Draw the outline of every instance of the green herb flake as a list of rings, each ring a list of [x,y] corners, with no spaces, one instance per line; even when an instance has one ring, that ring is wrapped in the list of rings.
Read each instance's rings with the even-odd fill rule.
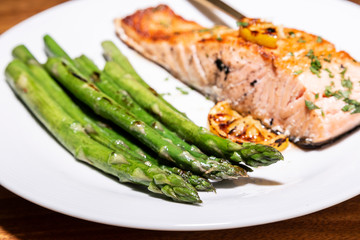
[[[316,40],[317,43],[322,43],[323,41],[321,37],[319,35]]]
[[[306,55],[305,56],[311,59],[313,59],[315,57],[313,49],[310,49]]]
[[[296,71],[292,74],[296,75],[300,75],[303,71],[304,70],[299,70],[297,71]]]
[[[320,76],[322,65],[317,56],[314,55],[314,52],[311,48],[305,56],[309,58],[311,61],[310,71],[314,74],[317,75],[320,79]]]
[[[162,93],[160,94],[162,97],[167,95],[170,96],[172,94],[170,93]]]
[[[169,77],[167,77],[163,80],[166,81],[170,80],[169,79]]]
[[[295,38],[296,36],[296,34],[292,31],[291,31],[288,33],[290,37]]]
[[[289,52],[289,54],[287,55],[294,56],[293,52]]]
[[[311,72],[316,75],[320,78],[320,71],[316,68],[312,66],[311,65],[310,70]]]
[[[315,99],[318,99],[319,97],[319,93],[316,93],[315,95]]]
[[[306,41],[302,38],[304,37],[300,37],[297,42],[300,43],[306,43]]]
[[[339,100],[343,98],[343,95],[341,91],[336,91],[332,93],[332,97],[333,96],[337,99]]]
[[[357,102],[359,101],[352,99],[346,98],[343,100],[346,104],[347,103],[343,108],[344,110],[342,111],[346,110],[351,111],[351,115],[352,114],[360,113],[360,102]],[[349,105],[351,106],[346,106]]]
[[[360,102],[357,101],[353,99],[345,99],[344,102],[346,102],[346,103],[354,105],[359,107],[360,106]]]
[[[246,27],[250,24],[247,22],[237,21],[237,26],[240,27]]]
[[[356,107],[354,111],[350,113],[353,114],[360,113],[360,107]]]
[[[221,36],[219,34],[216,39],[218,41],[222,41],[223,40]]]
[[[180,93],[184,95],[188,95],[189,93],[189,92],[179,87],[176,87],[176,88]]]
[[[341,94],[343,98],[349,98],[351,92],[349,91],[339,91],[339,94]]]
[[[324,58],[324,61],[329,62],[330,64],[332,56],[331,54],[328,54],[327,58]]]
[[[331,97],[333,94],[332,90],[332,86],[326,86],[325,88],[324,95],[327,97]]]
[[[309,110],[320,109],[319,107],[315,105],[312,101],[306,100],[305,99],[305,104],[306,106]]]
[[[329,73],[329,77],[332,78],[334,78],[334,74],[327,68],[323,69]]]
[[[348,90],[352,90],[353,86],[353,84],[351,80],[349,79],[342,79],[341,81],[341,85],[344,87],[350,89]]]
[[[355,106],[350,104],[348,104],[344,106],[341,110],[345,112],[349,112],[350,111],[355,110]]]
[[[347,68],[345,67],[340,67],[344,69],[340,72],[341,77],[344,78],[345,78],[345,73],[347,72]]]

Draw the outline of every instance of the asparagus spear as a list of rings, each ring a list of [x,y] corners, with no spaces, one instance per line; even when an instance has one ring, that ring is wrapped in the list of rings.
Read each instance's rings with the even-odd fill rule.
[[[195,203],[201,202],[195,190],[192,186],[184,182],[182,178],[174,174],[168,174],[160,169],[159,167],[144,163],[132,157],[125,152],[114,151],[91,139],[86,133],[82,125],[67,115],[35,81],[26,65],[18,60],[13,60],[6,68],[6,78],[10,85],[16,93],[35,115],[45,126],[76,158],[119,178],[120,182],[131,182],[147,186],[150,191],[163,194],[171,198],[176,201]]]
[[[128,109],[143,121],[155,129],[165,137],[169,139],[175,144],[182,147],[191,154],[196,157],[207,159],[208,157],[199,150],[196,146],[188,144],[171,131],[166,128],[149,114],[136,104],[126,92],[122,90],[118,90],[108,77],[102,76],[100,81],[99,75],[100,71],[97,67],[91,60],[84,56],[79,58],[74,61],[70,57],[51,36],[45,34],[44,39],[45,47],[46,51],[49,56],[56,56],[65,59],[77,74],[84,78],[88,77],[92,77],[96,86],[120,104]],[[131,67],[131,66],[126,57],[122,55],[119,50],[115,57],[115,58],[124,63],[127,67]],[[135,69],[133,72],[144,86],[150,87],[136,74]],[[222,161],[224,160],[211,159],[211,161]],[[104,46],[112,47],[111,44],[105,44]],[[246,176],[245,169],[243,175]],[[172,106],[166,102],[166,104]]]
[[[113,122],[132,135],[155,152],[164,159],[177,164],[180,168],[185,169],[212,179],[232,179],[241,176],[242,169],[227,162],[207,161],[194,157],[179,147],[173,144],[163,137],[156,131],[146,124],[135,117],[130,113],[105,94],[101,92],[98,88],[73,72],[71,68],[62,60],[58,58],[50,58],[45,65],[48,71],[50,72],[75,96],[95,111],[99,115]]]
[[[88,58],[84,54],[80,57],[75,59],[74,61],[77,66],[79,66],[86,71],[86,75],[93,78],[93,81],[97,87],[105,93],[112,98],[118,103],[129,110],[132,114],[136,116],[150,126],[151,126],[163,136],[168,139],[169,139],[176,145],[181,147],[195,157],[199,157],[205,159],[209,159],[209,157],[200,151],[196,146],[188,144],[171,131],[147,112],[134,101],[125,90],[121,89],[108,75],[104,73],[100,74],[100,71],[94,63]],[[224,160],[212,157],[211,160],[215,160],[220,162]]]
[[[260,144],[246,143],[242,145],[235,143],[230,140],[219,137],[211,133],[205,128],[199,127],[190,120],[177,112],[165,104],[158,98],[147,88],[134,79],[127,71],[121,68],[117,63],[111,61],[106,63],[104,70],[122,89],[126,90],[137,103],[146,110],[154,115],[165,125],[185,140],[194,144],[205,152],[219,157],[223,157],[238,162],[242,161],[249,166],[253,166],[253,167],[270,165],[284,158],[279,151],[274,148]]]
[[[191,146],[182,140],[175,134],[169,130],[145,111],[135,102],[131,98],[124,90],[118,88],[116,84],[113,83],[109,77],[103,76],[100,79],[100,70],[94,63],[94,62],[84,55],[74,59],[75,65],[89,78],[91,78],[97,87],[112,98],[118,103],[129,110],[136,116],[140,117],[145,123],[151,126],[165,137],[169,139],[175,144],[182,147],[194,156],[198,157],[209,158],[204,154],[202,154],[200,150],[195,146]],[[215,191],[212,185],[208,180],[193,174],[189,171],[185,171],[181,169],[174,167],[171,168],[164,165],[160,165],[163,170],[169,170],[174,173],[177,173],[193,185],[197,190],[204,191]],[[139,148],[130,143],[125,142],[131,150],[138,152],[148,160],[152,162],[157,161],[149,154],[143,151]],[[243,175],[245,176],[246,172],[244,171]]]
[[[80,57],[75,59],[74,61],[77,66],[86,71],[85,75],[93,79],[93,82],[99,89],[112,98],[119,104],[131,112],[132,114],[140,119],[157,131],[164,137],[172,141],[176,145],[181,147],[192,155],[199,158],[207,159],[208,157],[199,150],[196,146],[188,144],[171,131],[158,121],[151,115],[138,105],[130,96],[127,92],[117,86],[110,77],[105,74],[100,74],[101,72],[97,66],[88,58],[84,54]]]
[[[178,110],[176,109],[158,94],[144,81],[141,78],[132,67],[132,66],[125,56],[119,51],[114,51],[114,47],[116,49],[115,45],[113,46],[110,44],[114,44],[111,42],[107,43],[106,41],[103,45],[105,49],[109,49],[110,50],[105,52],[104,56],[109,59],[113,58],[123,64],[126,68],[131,69],[132,73],[141,84],[148,88],[156,95],[166,104],[172,108],[176,111]],[[76,65],[72,59],[70,57],[60,46],[51,36],[47,35],[44,36],[45,49],[48,56],[59,57],[63,58],[67,60],[69,65],[73,67],[77,66]],[[79,72],[76,73],[79,74]]]
[[[195,157],[201,157],[206,160],[209,158],[194,146],[189,145],[155,119],[134,102],[128,94],[124,90],[120,89],[106,76],[99,77],[100,70],[97,67],[90,59],[83,55],[82,56],[74,60],[75,64],[86,72],[85,75],[93,78],[96,86],[111,97],[118,103],[129,110],[136,116],[140,118],[147,124],[151,126],[163,136],[171,140],[175,144],[186,150]],[[196,175],[191,174],[191,172],[182,170],[178,168],[172,167],[171,171],[180,175],[194,186],[197,190],[206,191],[214,191],[212,184],[208,181]],[[142,152],[141,155],[146,157],[148,160],[153,161],[155,160],[148,154]],[[246,170],[243,171],[243,176],[246,176]],[[133,150],[139,153],[139,148]],[[167,168],[168,167],[162,165],[162,169]],[[214,158],[209,160],[215,160]]]
[[[52,99],[60,105],[64,111],[77,121],[82,124],[87,132],[92,138],[116,151],[117,150],[126,151],[134,157],[140,158],[144,161],[150,161],[153,165],[157,165],[163,170],[169,173],[178,174],[191,184],[198,190],[203,191],[214,191],[214,188],[208,180],[193,174],[191,172],[160,164],[158,160],[154,158],[128,139],[112,130],[104,127],[104,123],[100,126],[96,124],[97,120],[87,114],[76,105],[71,99],[62,89],[48,74],[41,66],[35,58],[24,45],[19,45],[13,49],[13,56],[27,64],[35,78],[34,79],[46,92],[51,93]]]
[[[120,50],[116,47],[114,43],[110,41],[105,41],[101,43],[104,50],[104,57],[109,61],[114,61],[118,63],[119,65],[128,70],[131,75],[141,84],[145,87],[152,91],[154,95],[158,97],[163,103],[167,105],[175,111],[185,116],[186,117],[187,116],[183,113],[179,111],[168,102],[159,94],[146,83],[138,74],[132,66],[126,56],[122,54]]]

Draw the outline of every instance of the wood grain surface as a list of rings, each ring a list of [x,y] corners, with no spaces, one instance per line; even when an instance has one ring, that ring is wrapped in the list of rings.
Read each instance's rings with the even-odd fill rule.
[[[189,232],[173,232],[141,230],[117,227],[94,223],[64,215],[41,207],[21,198],[0,186],[0,240],[29,239],[39,240],[52,239],[84,239],[88,240],[95,239],[156,239],[163,240],[167,239],[210,240],[261,239],[306,239],[317,240],[321,239],[338,240],[360,240],[360,195],[347,201],[327,209],[308,215],[280,222],[245,228],[215,231]],[[0,34],[19,22],[31,16],[52,6],[65,2],[65,0],[0,0]],[[360,0],[354,0],[353,2],[360,4]]]

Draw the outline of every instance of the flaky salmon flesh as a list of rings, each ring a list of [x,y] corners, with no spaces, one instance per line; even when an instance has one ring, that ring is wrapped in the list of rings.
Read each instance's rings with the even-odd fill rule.
[[[188,21],[177,15],[166,4],[137,11],[133,14],[122,19],[115,19],[116,31],[121,40],[129,46],[166,69],[177,78],[215,101],[229,101],[233,109],[244,115],[251,115],[273,130],[289,135],[292,141],[303,147],[317,147],[329,142],[360,126],[360,64],[347,53],[343,51],[336,51],[334,45],[322,38],[299,30],[278,26],[272,26],[257,19],[244,19],[239,23],[240,29],[233,29],[223,26],[217,26],[206,28],[192,21]],[[263,39],[264,44],[256,38],[262,34],[256,28],[269,33],[270,45]],[[247,28],[250,39],[242,34]]]

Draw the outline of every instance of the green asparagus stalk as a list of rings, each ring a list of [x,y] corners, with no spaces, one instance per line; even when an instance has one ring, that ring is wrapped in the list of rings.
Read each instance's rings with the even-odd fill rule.
[[[201,152],[196,146],[188,144],[162,124],[158,121],[135,102],[129,95],[126,91],[118,87],[118,86],[108,75],[104,73],[100,74],[100,71],[94,63],[88,58],[84,54],[82,56],[74,60],[75,64],[85,70],[88,77],[93,79],[93,81],[97,87],[105,93],[112,98],[118,103],[127,109],[133,114],[150,126],[151,126],[157,131],[164,137],[171,140],[174,144],[180,147],[189,152],[193,156],[205,159],[209,159],[209,156]],[[212,157],[211,160],[215,160],[220,162],[224,160]]]
[[[126,68],[131,69],[132,73],[138,81],[146,87],[148,88],[156,95],[166,104],[172,108],[176,111],[178,110],[176,109],[164,99],[144,81],[141,78],[132,67],[132,66],[126,57],[119,51],[114,51],[114,46],[116,50],[115,45],[111,46],[112,42],[107,43],[106,41],[103,45],[104,49],[109,49],[108,53],[107,50],[104,55],[107,59],[109,59],[113,58],[126,67]],[[60,57],[65,59],[67,60],[69,65],[73,67],[77,66],[76,65],[72,59],[70,57],[51,36],[47,35],[44,36],[45,49],[48,56],[56,57]],[[79,74],[79,72],[76,73]]]
[[[43,38],[45,46],[45,51],[48,57],[58,57],[62,59],[66,60],[68,66],[71,67],[73,72],[80,77],[85,78],[81,70],[79,69],[78,68],[75,63],[72,59],[58,44],[50,35],[45,35]]]
[[[253,166],[253,167],[269,165],[283,159],[282,154],[274,148],[260,144],[246,143],[242,145],[235,143],[228,139],[224,139],[213,134],[203,127],[199,127],[190,120],[177,112],[165,104],[148,89],[137,81],[125,70],[115,62],[110,61],[105,64],[104,72],[112,78],[118,85],[120,87],[129,93],[134,100],[143,108],[158,118],[162,123],[187,141],[192,143],[197,146],[203,151],[214,156],[226,158],[238,162],[243,162],[249,166]]]
[[[182,147],[195,157],[202,157],[205,159],[209,158],[206,155],[201,153],[201,151],[194,146],[191,146],[182,140],[175,134],[169,130],[145,111],[135,102],[131,98],[124,90],[118,88],[116,84],[112,83],[111,79],[104,77],[100,77],[100,69],[89,58],[84,55],[74,59],[75,65],[88,77],[93,79],[93,81],[97,87],[112,98],[118,103],[129,110],[136,116],[140,117],[142,121],[151,126],[165,137],[169,139],[178,146]],[[164,170],[169,170],[180,175],[195,187],[198,191],[215,191],[212,185],[208,180],[193,174],[189,171],[185,171],[175,167],[170,167],[163,165],[159,166]],[[146,160],[150,161],[155,165],[157,161],[151,155],[143,151],[139,148],[125,141],[131,150],[136,152],[140,152],[140,155],[145,157]],[[243,175],[246,176],[245,169]]]
[[[165,137],[169,139],[178,146],[182,147],[195,157],[201,157],[205,159],[209,159],[206,155],[201,153],[195,146],[191,146],[182,140],[175,134],[170,131],[140,107],[131,98],[124,90],[118,88],[116,84],[112,84],[111,79],[102,77],[100,80],[99,73],[100,71],[94,63],[84,55],[74,60],[77,67],[79,67],[85,71],[86,76],[93,78],[96,86],[111,97],[117,102],[129,110],[136,116],[140,116],[141,120],[152,127]],[[198,191],[215,191],[211,183],[205,179],[193,174],[189,171],[185,171],[175,167],[169,168],[173,173],[177,173],[193,185]],[[155,161],[152,156],[146,153],[142,152],[141,155],[151,162]],[[135,149],[131,149],[132,145],[129,149],[139,152],[139,148]],[[161,165],[162,169],[170,167]],[[243,171],[243,176],[246,176],[246,170]]]
[[[114,43],[110,41],[105,41],[101,44],[104,50],[104,57],[109,61],[111,60],[116,62],[120,65],[125,69],[127,69],[132,76],[141,84],[145,87],[152,91],[152,93],[160,99],[163,103],[167,105],[175,111],[185,116],[186,117],[187,116],[183,113],[179,111],[169,103],[159,94],[146,83],[138,74],[132,66],[126,56],[122,54],[120,50],[116,47]]]
[[[207,159],[208,157],[199,150],[196,146],[187,144],[175,134],[163,126],[160,122],[156,121],[153,117],[136,104],[126,92],[117,88],[113,88],[117,85],[111,83],[111,80],[105,76],[101,77],[101,82],[99,76],[100,71],[97,67],[91,60],[84,56],[79,58],[74,61],[70,57],[51,36],[45,34],[44,38],[45,48],[48,55],[53,56],[60,57],[66,60],[70,66],[74,68],[79,76],[86,78],[84,74],[93,78],[96,86],[120,104],[130,110],[135,116],[140,117],[141,115],[141,120],[151,126],[164,136],[169,139],[175,144],[182,147],[191,154],[196,157]],[[119,50],[115,57],[121,62],[123,62],[126,66],[131,67],[131,66],[126,57],[122,55]],[[139,81],[146,86],[150,88],[140,77],[138,77]],[[111,44],[105,44],[104,46],[111,47]],[[211,159],[212,162],[217,159]],[[246,175],[245,170],[243,175]],[[134,74],[136,74],[134,69]]]
[[[75,64],[71,58],[58,44],[50,35],[45,35],[43,38],[45,46],[45,50],[46,54],[50,57],[60,57],[66,59],[69,65],[75,66]]]
[[[185,169],[212,179],[232,179],[241,176],[242,169],[232,165],[225,161],[220,163],[215,161],[205,161],[202,159],[194,157],[186,151],[168,141],[166,138],[162,137],[159,133],[149,126],[135,117],[125,109],[118,104],[112,99],[102,92],[94,85],[90,83],[73,72],[71,68],[63,60],[56,58],[50,58],[45,65],[47,69],[65,87],[75,96],[95,111],[99,115],[113,122],[129,133],[151,149],[164,159],[177,164],[180,168]]]
[[[95,123],[100,121],[90,116],[77,106],[67,94],[63,90],[48,74],[41,66],[35,58],[24,45],[19,45],[13,49],[13,56],[26,63],[35,77],[34,79],[46,92],[51,93],[52,99],[60,105],[65,112],[85,127],[86,132],[95,140],[116,151],[117,150],[126,151],[134,157],[141,158],[145,161],[149,161],[153,164],[158,166],[163,170],[169,173],[178,174],[200,191],[214,191],[214,188],[208,180],[193,174],[191,172],[160,164],[158,160],[154,158],[128,139],[112,130],[104,127],[102,123],[102,127]]]
[[[183,181],[180,176],[173,174],[168,174],[156,166],[146,164],[132,157],[125,152],[116,152],[93,140],[87,135],[82,125],[67,115],[35,81],[26,65],[19,60],[13,60],[6,68],[6,78],[10,85],[16,93],[35,115],[55,137],[62,144],[78,159],[96,167],[107,173],[118,177],[121,182],[131,182],[147,186],[150,191],[163,194],[171,198],[176,201],[192,203],[197,203],[201,202],[195,190],[192,186]]]

